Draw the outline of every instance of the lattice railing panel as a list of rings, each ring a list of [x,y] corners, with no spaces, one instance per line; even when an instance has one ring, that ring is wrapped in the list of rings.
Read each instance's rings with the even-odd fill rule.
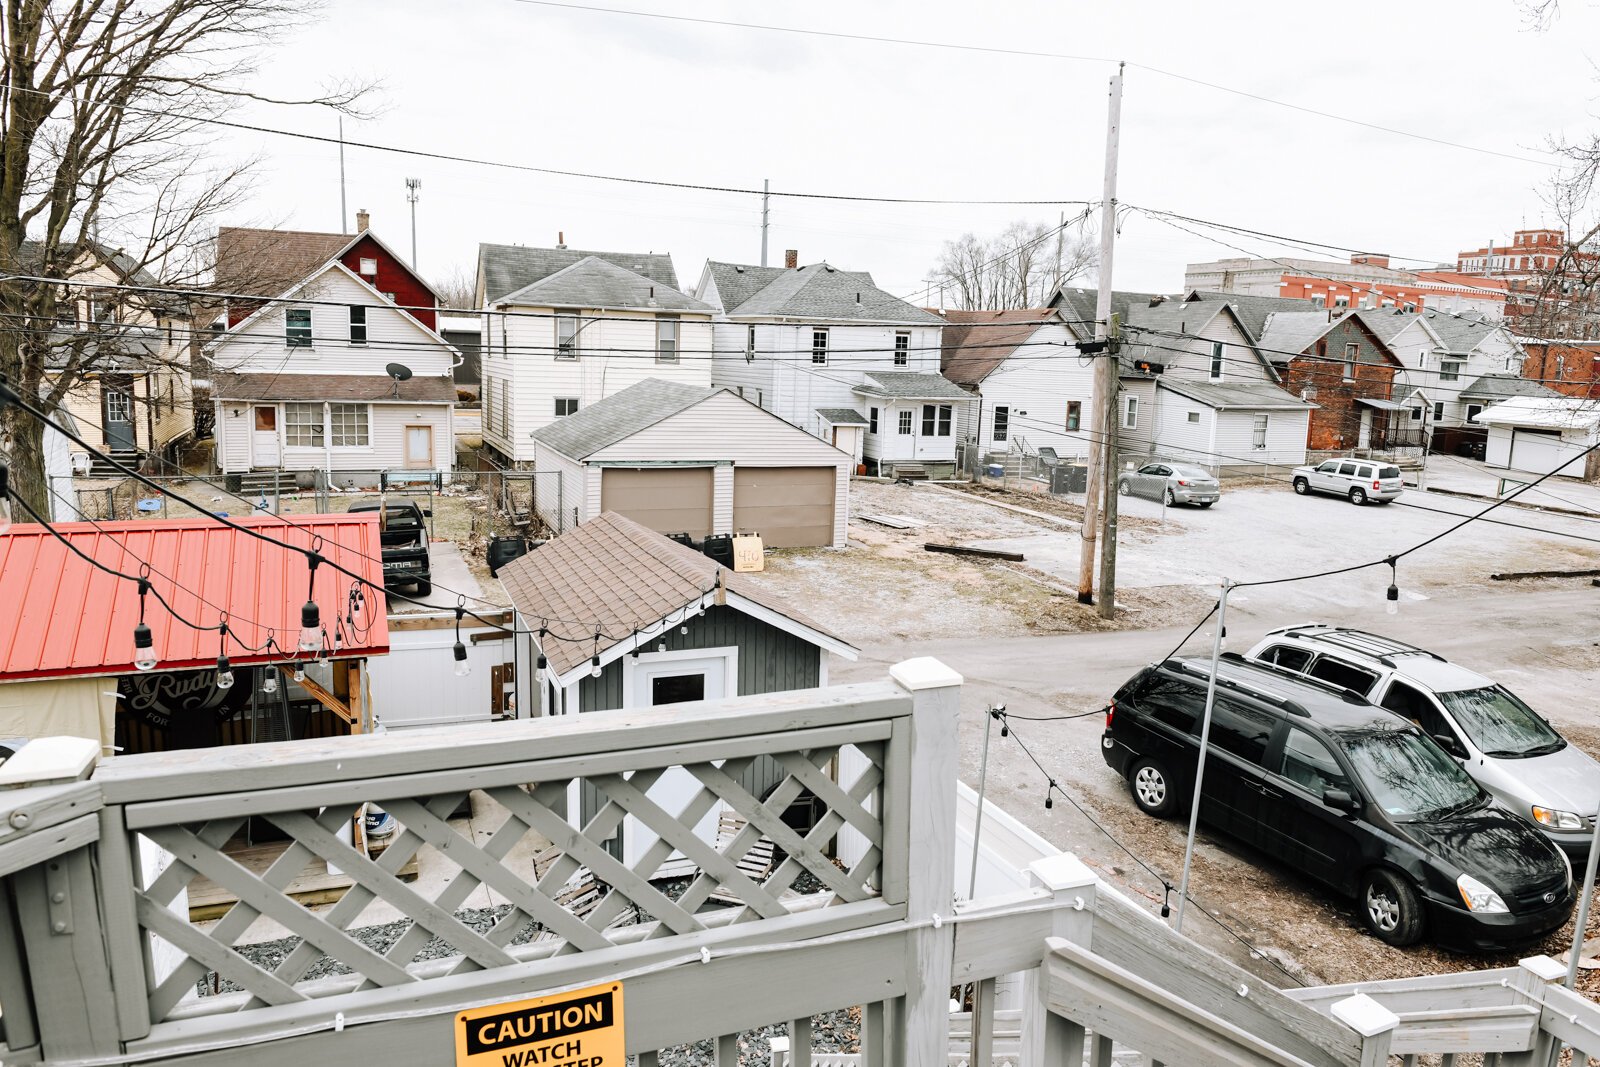
[[[216,1001],[216,1011],[295,1003],[328,989],[308,986],[310,976],[341,971],[357,975],[356,988],[400,986],[438,975],[503,967],[542,956],[578,953],[788,915],[797,880],[827,892],[835,904],[876,897],[884,854],[883,798],[888,741],[867,741],[782,750],[783,735],[775,735],[776,749],[741,756],[551,778],[528,784],[483,784],[484,776],[462,772],[460,788],[424,794],[403,788],[404,778],[351,786],[342,793],[381,805],[399,824],[383,851],[372,858],[340,835],[362,807],[354,798],[311,807],[293,790],[265,792],[251,814],[288,838],[269,862],[242,863],[228,850],[247,823],[237,814],[137,829],[175,860],[135,897],[142,930],[175,949],[181,960],[148,993],[151,1021],[166,1020],[201,984],[227,982],[249,996]],[[352,883],[334,903],[309,908],[291,895],[294,881],[310,864],[339,872]],[[236,900],[214,924],[195,924],[178,914],[184,890],[202,877]],[[273,959],[249,949],[266,921],[299,941]],[[463,911],[484,890],[502,905],[490,922],[468,922]],[[865,842],[848,866],[829,854],[843,831]],[[572,800],[585,784],[601,802],[586,819],[571,818]],[[784,818],[803,799],[815,817],[793,827]],[[769,783],[757,796],[750,784],[758,758]],[[450,818],[470,794],[474,802],[471,820]],[[403,924],[383,938],[368,936],[380,924]],[[632,854],[616,855],[618,835],[633,841]],[[413,882],[403,875],[414,860],[423,873]],[[529,857],[545,855],[543,871]],[[593,887],[585,899],[573,889]]]

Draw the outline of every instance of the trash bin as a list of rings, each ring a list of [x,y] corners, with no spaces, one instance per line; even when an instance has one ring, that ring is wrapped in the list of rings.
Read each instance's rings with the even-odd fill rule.
[[[734,568],[734,561],[733,540],[731,535],[713,535],[705,538],[702,548],[704,554],[719,564],[730,569]]]
[[[1051,478],[1050,492],[1057,494],[1080,493],[1086,492],[1087,482],[1087,467],[1080,465],[1060,465],[1050,468]]]
[[[1005,471],[1004,466],[1000,464],[990,464],[984,467],[985,475],[992,478],[1000,478],[1004,477]]]
[[[491,576],[497,576],[498,570],[512,560],[526,554],[528,550],[527,540],[519,536],[502,536],[492,538],[487,546],[486,557]]]
[[[698,550],[700,546],[688,532],[680,532],[667,535],[670,540],[689,548]]]

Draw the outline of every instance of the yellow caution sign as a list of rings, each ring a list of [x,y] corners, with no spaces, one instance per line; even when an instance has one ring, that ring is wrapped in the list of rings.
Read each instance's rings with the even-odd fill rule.
[[[625,1053],[622,983],[614,982],[551,996],[488,1006],[458,1013],[456,1020],[456,1067],[625,1067]]]

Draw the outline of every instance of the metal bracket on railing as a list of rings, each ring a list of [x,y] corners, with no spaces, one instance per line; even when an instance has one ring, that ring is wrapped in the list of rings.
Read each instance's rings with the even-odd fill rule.
[[[72,909],[69,885],[69,878],[62,862],[58,859],[47,862],[45,876],[48,901],[48,914],[52,935],[65,935],[73,933]]]

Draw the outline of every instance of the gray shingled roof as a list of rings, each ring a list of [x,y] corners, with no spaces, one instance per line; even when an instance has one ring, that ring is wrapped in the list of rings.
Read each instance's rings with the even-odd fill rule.
[[[1458,312],[1454,313],[1425,310],[1420,313],[1439,336],[1451,354],[1468,354],[1486,339],[1504,327],[1498,323],[1490,321],[1476,312]]]
[[[657,379],[647,379],[534,431],[532,437],[540,443],[568,457],[581,460],[692,406],[713,395],[717,390]]]
[[[763,288],[785,272],[785,268],[767,267],[708,261],[707,267],[715,284],[723,309],[730,310],[747,301]]]
[[[633,630],[651,630],[667,619],[676,620],[687,605],[694,604],[717,585],[791,621],[795,626],[846,645],[842,638],[802,615],[766,588],[728,570],[705,556],[614,512],[606,512],[505,565],[498,573],[517,610],[528,619],[594,619],[609,620],[597,642],[550,640],[543,650],[558,676],[629,639]],[[735,609],[713,606],[709,615]]]
[[[842,271],[824,262],[780,271],[756,292],[736,305],[732,304],[729,294],[723,293],[724,307],[730,317],[818,319],[828,321],[885,322],[910,325],[943,325],[943,319],[877,288],[869,273]]]
[[[1158,381],[1159,386],[1216,409],[1246,409],[1265,410],[1276,409],[1309,410],[1318,406],[1302,400],[1278,386],[1267,384],[1236,384],[1199,382],[1162,377]]]
[[[1328,312],[1323,309],[1310,311],[1278,312],[1269,316],[1259,342],[1268,355],[1281,361],[1289,359],[1284,353],[1304,353],[1321,337],[1330,331],[1340,320],[1330,321]]]
[[[855,387],[854,392],[898,399],[931,399],[972,400],[973,395],[960,388],[939,374],[933,373],[901,371],[872,371],[866,373],[864,383]]]
[[[835,426],[848,425],[869,425],[868,420],[859,412],[851,408],[825,407],[816,409],[816,413],[827,422]]]
[[[1214,303],[1226,303],[1231,306],[1251,335],[1259,340],[1264,329],[1267,317],[1277,312],[1294,312],[1314,310],[1315,306],[1309,300],[1200,290],[1195,290],[1185,298],[1191,302]]]
[[[587,257],[596,257],[648,277],[658,284],[675,290],[679,288],[676,274],[669,254],[591,251],[562,248],[539,248],[481,243],[478,254],[479,269],[484,279],[486,301],[492,304],[504,296],[537,282]]]
[[[1511,374],[1486,374],[1478,378],[1459,393],[1462,400],[1482,400],[1493,402],[1515,396],[1558,397],[1562,394],[1540,383]]]
[[[670,311],[711,312],[710,306],[644,275],[595,256],[588,256],[546,277],[499,298],[494,302],[546,307],[621,308],[643,308]]]
[[[1418,316],[1415,312],[1394,308],[1369,308],[1360,310],[1355,313],[1386,345],[1417,320]]]

